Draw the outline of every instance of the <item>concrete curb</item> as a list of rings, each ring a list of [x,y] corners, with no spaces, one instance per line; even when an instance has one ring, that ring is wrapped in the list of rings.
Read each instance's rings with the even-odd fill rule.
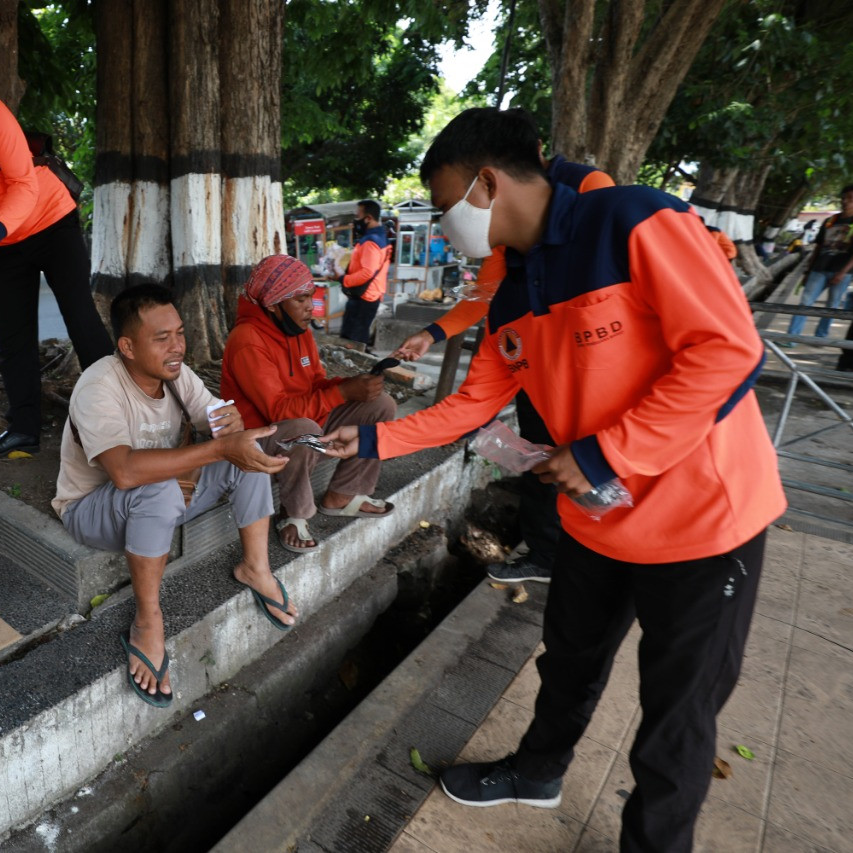
[[[524,607],[509,603],[507,595],[481,584],[297,767],[213,848],[210,853],[290,853],[295,850],[384,850],[436,783],[414,771],[409,762],[409,747],[417,743],[425,761],[435,770],[453,759],[537,646],[541,636],[541,615],[548,587],[530,584],[531,601]],[[370,820],[352,806],[357,802]]]
[[[126,685],[126,667],[115,639],[128,623],[132,606],[129,601],[95,616],[91,621],[31,651],[24,658],[0,667],[0,695],[18,697],[19,706],[5,709],[0,719],[0,837],[28,821],[102,771],[116,755],[163,729],[214,686],[230,679],[281,639],[256,608],[248,590],[238,592],[229,578],[234,549],[225,549],[205,562],[175,574],[164,591],[164,615],[172,630],[167,638],[176,695],[167,714],[143,704]],[[341,594],[423,518],[441,522],[463,510],[471,490],[488,482],[489,468],[478,459],[467,461],[463,449],[428,451],[383,469],[383,481],[404,480],[390,496],[398,507],[393,515],[378,522],[332,520],[318,551],[296,557],[282,565],[280,549],[270,556],[278,558],[277,576],[285,580],[304,620]],[[204,595],[220,597],[212,605]]]
[[[92,595],[116,587],[119,578],[125,579],[127,573],[122,554],[95,550],[74,541],[57,518],[48,516],[0,491],[0,540],[3,544],[5,556],[46,583],[71,596],[79,610],[86,612]]]

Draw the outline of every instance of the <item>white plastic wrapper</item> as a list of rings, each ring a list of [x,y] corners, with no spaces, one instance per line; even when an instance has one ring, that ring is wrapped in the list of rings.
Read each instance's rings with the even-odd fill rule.
[[[216,425],[215,421],[219,420],[219,416],[216,414],[216,410],[222,407],[232,405],[234,404],[234,400],[229,400],[227,401],[220,399],[216,403],[208,405],[206,409],[209,426],[212,434],[221,429],[222,425]]]
[[[619,507],[633,507],[632,497],[619,478],[614,478],[582,495],[571,497],[571,500],[591,518],[598,520],[612,509]]]
[[[550,446],[533,444],[515,433],[499,420],[495,420],[478,431],[470,446],[477,453],[513,473],[519,474],[532,468],[540,462],[547,460]]]
[[[508,428],[503,422],[496,420],[479,430],[469,446],[477,453],[513,473],[519,474],[529,470],[549,457],[548,451],[552,449],[549,445],[534,444],[521,437]],[[600,520],[606,513],[615,508],[633,506],[632,496],[619,479],[615,478],[584,494],[570,498],[586,515],[595,520]]]
[[[454,297],[461,300],[466,301],[489,303],[491,302],[500,283],[499,281],[491,282],[483,282],[475,281],[455,286],[444,291]]]

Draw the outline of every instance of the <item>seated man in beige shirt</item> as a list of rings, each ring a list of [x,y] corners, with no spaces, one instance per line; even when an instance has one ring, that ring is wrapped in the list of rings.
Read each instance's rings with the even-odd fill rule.
[[[83,372],[74,389],[61,445],[61,464],[53,506],[76,541],[91,547],[126,553],[137,611],[129,632],[120,638],[128,656],[128,681],[144,702],[165,708],[172,700],[159,591],[175,527],[203,513],[227,494],[239,531],[244,557],[232,571],[236,580],[250,588],[265,617],[280,630],[289,630],[298,614],[280,581],[272,574],[268,554],[269,517],[273,510],[269,474],[282,470],[287,460],[263,454],[256,442],[274,431],[269,426],[246,431],[234,405],[221,405],[213,411],[213,441],[186,443],[190,429],[209,431],[208,410],[219,402],[183,362],[186,349],[183,324],[167,289],[154,285],[140,285],[121,292],[111,304],[111,318],[118,352],[100,359]]]

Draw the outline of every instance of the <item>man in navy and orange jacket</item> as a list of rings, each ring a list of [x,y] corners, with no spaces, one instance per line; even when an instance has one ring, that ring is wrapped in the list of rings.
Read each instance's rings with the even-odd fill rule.
[[[358,203],[354,229],[358,239],[346,272],[340,279],[344,294],[348,297],[341,328],[341,337],[365,343],[369,342],[370,328],[382,298],[386,292],[388,271],[390,266],[391,247],[388,242],[385,228],[381,222],[381,210],[378,202],[367,200]]]
[[[636,785],[622,813],[621,853],[690,851],[694,824],[710,782],[716,739],[715,717],[736,684],[760,575],[766,527],[786,508],[774,453],[752,390],[764,353],[738,280],[696,214],[683,201],[648,187],[613,187],[582,194],[548,181],[539,162],[536,138],[514,110],[472,109],[456,117],[435,139],[420,170],[442,215],[443,230],[460,252],[507,244],[507,277],[490,304],[486,336],[460,390],[434,407],[395,422],[338,430],[327,437],[337,455],[392,457],[454,440],[494,417],[521,388],[526,391],[557,446],[533,471],[559,489],[562,530],[545,616],[545,652],[536,662],[542,679],[534,718],[516,753],[498,761],[454,766],[442,774],[443,790],[460,803],[483,806],[513,801],[553,808],[560,803],[562,778],[606,682],[616,651],[636,615],[643,632],[639,661],[643,718],[629,756]],[[616,508],[595,521],[572,499],[619,478],[633,497],[633,506]]]

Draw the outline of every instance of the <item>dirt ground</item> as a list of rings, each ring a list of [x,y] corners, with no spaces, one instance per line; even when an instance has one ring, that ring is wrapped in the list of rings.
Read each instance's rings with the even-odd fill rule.
[[[24,458],[12,459],[0,459],[0,489],[40,511],[52,516],[53,512],[50,502],[55,494],[55,486],[59,468],[59,451],[71,393],[79,374],[79,366],[68,341],[51,340],[42,343],[40,355],[42,370],[42,409],[43,423],[40,441],[40,452]],[[319,341],[321,355],[329,376],[351,376],[365,371],[371,361],[377,361],[373,356],[347,350]],[[213,393],[218,395],[221,365],[217,362],[194,369]],[[413,393],[408,387],[388,382],[385,388],[400,403]],[[0,380],[0,432],[6,428],[7,399],[4,388]]]

